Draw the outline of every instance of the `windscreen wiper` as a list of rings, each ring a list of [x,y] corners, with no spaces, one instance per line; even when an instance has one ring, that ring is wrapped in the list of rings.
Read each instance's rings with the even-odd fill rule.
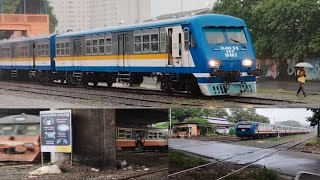
[[[230,40],[241,45],[245,50],[246,48],[246,46],[239,41],[231,38]]]

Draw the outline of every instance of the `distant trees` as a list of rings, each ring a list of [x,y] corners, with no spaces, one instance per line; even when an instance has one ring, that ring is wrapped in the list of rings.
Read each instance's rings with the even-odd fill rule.
[[[318,129],[318,136],[317,140],[319,145],[320,143],[320,109],[308,109],[313,112],[313,116],[308,118],[307,120],[310,122],[310,126],[316,127],[317,125]]]
[[[290,120],[286,121],[278,122],[276,124],[285,126],[298,127],[303,127],[298,121]]]
[[[265,59],[269,58],[284,59],[296,59],[301,60],[306,57],[319,56],[320,54],[320,17],[320,4],[318,0],[255,0],[218,0],[213,8],[213,12],[223,14],[235,16],[244,19],[250,28],[258,58]]]

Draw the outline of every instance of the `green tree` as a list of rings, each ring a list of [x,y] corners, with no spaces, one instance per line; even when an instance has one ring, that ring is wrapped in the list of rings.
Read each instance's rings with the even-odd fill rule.
[[[229,122],[236,123],[243,121],[251,121],[265,123],[270,123],[270,121],[268,117],[263,116],[256,113],[256,109],[248,108],[250,109],[243,108],[245,109],[237,108],[231,108],[230,110],[231,114],[228,119]]]
[[[226,110],[226,109],[221,108],[213,109],[209,109],[191,108],[192,109],[184,108],[178,108],[172,110],[172,118],[175,119],[179,120],[181,122],[189,118],[196,118],[211,117],[228,118],[228,113]]]
[[[313,116],[312,117],[308,117],[307,121],[311,122],[310,123],[310,126],[315,127],[317,126],[318,127],[318,131],[317,132],[318,136],[317,141],[319,145],[320,143],[320,109],[308,109],[313,112]]]
[[[320,15],[320,3],[316,0],[280,0],[220,0],[215,5],[212,12],[235,16],[244,19],[247,23],[251,31],[256,51],[257,57],[263,59],[267,58],[286,59],[296,59],[301,60],[306,57],[310,57],[320,55],[320,19],[318,18]]]

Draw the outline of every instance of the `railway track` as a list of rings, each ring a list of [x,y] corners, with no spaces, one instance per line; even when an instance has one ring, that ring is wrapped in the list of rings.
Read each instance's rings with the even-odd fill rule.
[[[44,86],[32,83],[30,84],[22,84],[8,83],[0,82],[0,89],[11,91],[22,92],[33,93],[31,94],[47,95],[61,97],[84,100],[101,102],[106,103],[110,103],[128,106],[141,107],[153,107],[172,106],[181,107],[179,106],[198,107],[202,107],[203,104],[190,103],[181,101],[164,100],[156,98],[136,97],[130,96],[126,96],[126,94],[102,94],[98,92],[89,91],[83,92],[79,91],[74,93],[75,88],[70,87],[62,89],[56,86]],[[109,99],[112,98],[112,101]]]
[[[245,165],[239,169],[238,169],[227,174],[222,177],[218,178],[218,180],[221,180],[241,171],[251,166],[255,163],[261,160],[271,156],[277,153],[290,149],[302,144],[307,141],[315,137],[315,135],[311,135],[313,136],[309,136],[302,138],[291,140],[273,145],[264,148],[260,148],[260,149],[247,152],[243,153],[240,153],[222,160],[213,160],[212,159],[210,163],[205,164],[195,167],[177,172],[168,175],[168,177],[174,177],[182,174],[191,172],[195,170],[210,166],[218,163],[225,162],[232,159],[237,157],[246,155],[267,149],[276,149],[276,150],[261,157],[260,158],[250,162]],[[207,158],[209,157],[204,157]]]
[[[119,180],[126,180],[137,179],[141,178],[146,179],[151,179],[150,177],[146,177],[151,175],[153,174],[162,173],[168,171],[168,168],[164,168],[162,169],[151,171],[144,173],[127,176],[128,177],[119,178]],[[167,178],[163,177],[164,178],[166,179]]]
[[[242,104],[254,106],[281,105],[285,106],[290,105],[302,105],[305,103],[300,102],[284,100],[270,99],[253,97],[231,96],[219,96],[213,97],[201,96],[195,97],[189,94],[181,92],[173,92],[169,94],[160,90],[149,89],[141,88],[132,88],[116,87],[108,88],[104,86],[100,86],[96,87],[91,86],[85,87],[87,88],[76,86],[69,86],[66,84],[56,83],[43,85],[35,82],[4,81],[0,81],[0,85],[2,85],[1,89],[12,90],[5,86],[14,86],[23,88],[25,86],[31,85],[34,87],[29,87],[27,88],[42,90],[46,90],[49,88],[57,88],[56,91],[63,93],[70,93],[65,89],[72,90],[78,90],[77,94],[67,94],[69,95],[59,94],[60,95],[50,93],[46,94],[40,93],[39,94],[56,96],[71,98],[75,98],[85,100],[94,100],[100,102],[106,102],[110,103],[110,99],[106,101],[106,97],[113,98],[111,103],[122,105],[130,106],[149,107],[154,107],[156,106],[161,107],[174,106],[202,107],[206,106],[206,102],[211,101],[218,101]],[[156,97],[159,96],[159,98],[153,98],[129,97],[132,96],[137,96],[139,95],[152,96]],[[27,92],[35,94],[37,92],[30,92],[30,90],[23,89],[12,89],[14,91]],[[119,101],[121,100],[125,100],[135,101],[135,103],[131,103],[128,101],[125,103]],[[174,97],[179,99],[170,100],[161,100],[167,98],[174,98]],[[124,94],[120,96],[114,94],[115,92],[120,93]],[[191,103],[189,102],[183,102],[187,100],[196,101]],[[98,94],[104,92],[108,94]],[[86,97],[84,96],[95,96],[93,97]],[[87,92],[81,92],[81,90],[85,91]],[[203,102],[199,103],[199,100]],[[60,89],[64,88],[65,90]]]

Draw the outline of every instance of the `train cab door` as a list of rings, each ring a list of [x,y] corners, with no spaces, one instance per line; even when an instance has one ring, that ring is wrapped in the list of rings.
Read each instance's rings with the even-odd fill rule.
[[[169,46],[171,46],[171,50],[172,56],[171,55],[172,61],[170,58],[169,60],[172,65],[176,67],[181,67],[182,65],[182,47],[183,49],[182,42],[182,32],[181,27],[173,27],[168,29],[169,39],[169,43],[171,38],[171,41],[171,42]],[[171,33],[171,37],[170,36]],[[173,32],[170,32],[171,31]]]
[[[73,39],[72,42],[72,50],[73,62],[72,64],[74,68],[74,70],[78,70],[78,69],[80,65],[79,60],[79,56],[81,56],[81,40],[79,39]]]
[[[127,56],[129,53],[129,36],[126,34],[120,34],[122,35],[118,35],[118,63],[119,71],[126,71],[126,66],[128,66],[127,60]]]

